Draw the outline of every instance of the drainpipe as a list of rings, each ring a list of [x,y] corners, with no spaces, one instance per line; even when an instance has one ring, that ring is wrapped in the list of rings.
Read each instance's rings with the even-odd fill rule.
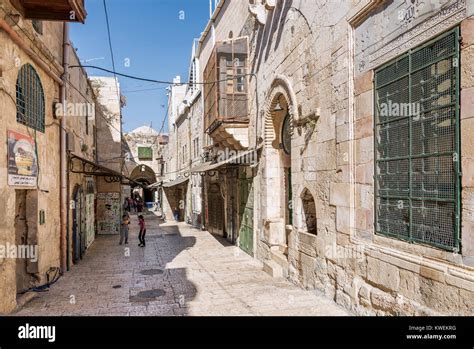
[[[38,54],[34,52],[29,46],[13,28],[2,18],[0,18],[0,29],[4,30],[10,37],[12,41],[22,49],[36,65],[42,68],[45,73],[49,76],[57,83],[62,86],[63,82],[55,72],[55,70],[59,70],[61,66],[51,63],[51,66],[47,64],[40,58]]]
[[[63,109],[63,114],[61,118],[60,141],[60,213],[61,223],[60,246],[60,264],[62,272],[69,269],[69,225],[68,202],[68,175],[67,138],[66,129],[67,125],[66,121],[67,109],[67,99],[68,89],[67,84],[69,60],[69,28],[68,23],[64,23],[63,28],[63,65],[64,71],[62,77],[63,84],[62,84],[60,92],[60,97]]]

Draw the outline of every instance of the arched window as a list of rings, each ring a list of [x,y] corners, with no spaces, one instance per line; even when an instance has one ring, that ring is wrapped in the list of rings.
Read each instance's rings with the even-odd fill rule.
[[[303,221],[305,225],[307,232],[311,234],[317,235],[317,220],[315,202],[313,196],[308,189],[304,189],[301,195],[303,214]]]
[[[39,76],[33,67],[29,64],[24,64],[19,71],[16,86],[17,122],[42,132],[45,130],[45,108],[44,91]]]

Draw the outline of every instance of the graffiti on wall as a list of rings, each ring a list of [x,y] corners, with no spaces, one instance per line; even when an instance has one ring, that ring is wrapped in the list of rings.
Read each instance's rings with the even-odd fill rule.
[[[119,234],[121,209],[120,200],[120,193],[116,192],[111,193],[97,193],[97,212],[98,234]]]
[[[93,194],[87,194],[86,197],[86,207],[85,205],[86,211],[86,248],[87,248],[91,245],[94,240],[95,235],[94,218],[94,199],[95,195]]]

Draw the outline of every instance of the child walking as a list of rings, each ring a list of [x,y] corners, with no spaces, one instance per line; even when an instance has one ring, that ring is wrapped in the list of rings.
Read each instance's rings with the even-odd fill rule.
[[[128,244],[128,234],[129,228],[128,226],[130,222],[130,219],[128,215],[126,214],[124,214],[122,218],[120,234],[120,241],[119,243],[121,246],[125,239],[125,244]]]
[[[145,238],[146,230],[145,221],[143,215],[140,215],[138,216],[140,229],[139,235],[138,237],[140,242],[138,246],[141,247],[145,247]]]

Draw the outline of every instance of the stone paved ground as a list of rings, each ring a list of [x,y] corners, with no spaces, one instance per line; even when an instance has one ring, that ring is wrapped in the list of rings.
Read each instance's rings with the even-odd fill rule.
[[[314,292],[303,290],[283,279],[274,279],[262,271],[260,263],[237,248],[206,232],[194,229],[183,223],[169,223],[158,225],[158,219],[153,215],[146,216],[148,227],[146,248],[139,248],[137,236],[137,218],[132,216],[131,232],[128,257],[124,246],[119,246],[117,236],[101,236],[97,238],[82,261],[56,283],[48,292],[40,293],[15,315],[124,315],[262,315],[347,315],[346,311],[327,298]]]

